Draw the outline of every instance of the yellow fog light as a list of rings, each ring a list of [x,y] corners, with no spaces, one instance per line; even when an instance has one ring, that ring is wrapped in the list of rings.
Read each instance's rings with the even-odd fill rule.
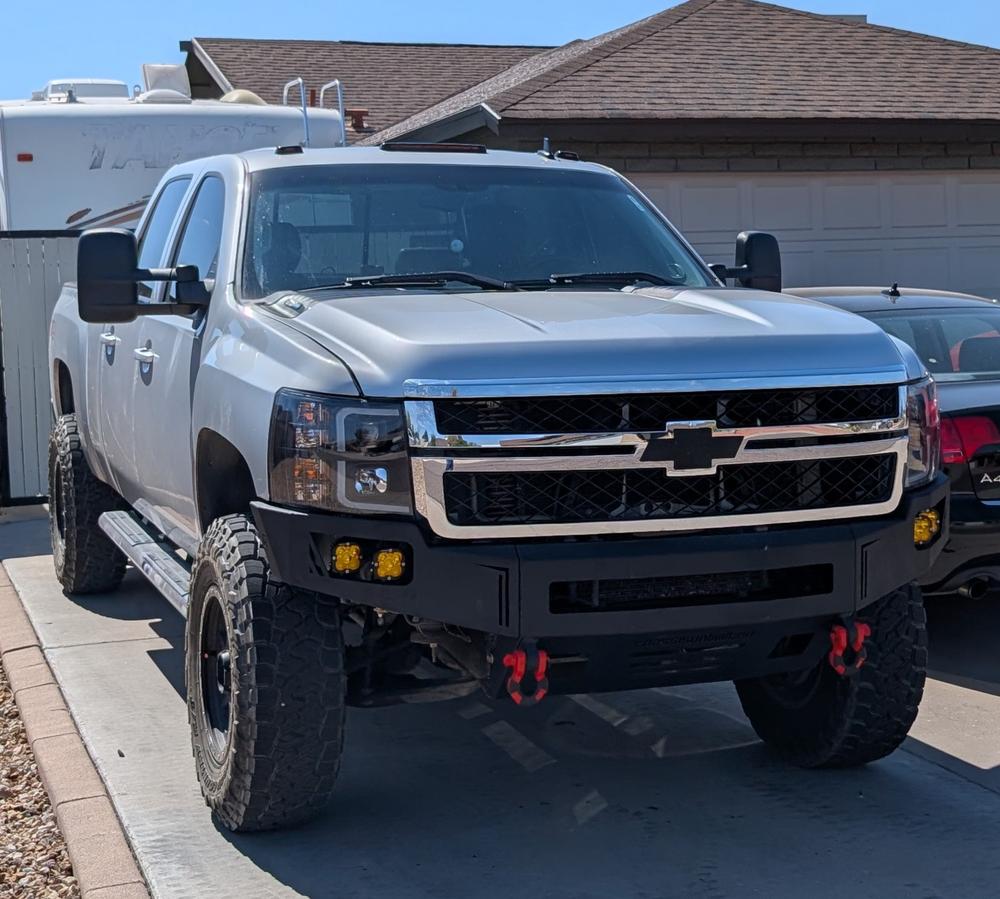
[[[333,564],[334,570],[338,573],[349,573],[358,571],[362,565],[361,547],[354,543],[345,542],[336,545],[334,549]]]
[[[936,537],[940,530],[940,515],[936,510],[930,509],[919,512],[914,518],[913,531],[914,544],[918,546],[928,545]]]
[[[404,555],[401,551],[392,549],[388,550],[383,549],[376,553],[374,562],[376,578],[383,580],[389,580],[401,578],[405,566]]]

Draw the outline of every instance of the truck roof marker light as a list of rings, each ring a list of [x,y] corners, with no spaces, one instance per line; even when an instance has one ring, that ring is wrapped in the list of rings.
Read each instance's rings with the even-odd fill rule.
[[[20,152],[16,154],[16,162],[32,162],[34,159],[33,153]]]
[[[395,141],[381,143],[380,149],[384,151],[411,152],[467,153],[482,154],[487,153],[486,145],[457,143],[439,143]]]

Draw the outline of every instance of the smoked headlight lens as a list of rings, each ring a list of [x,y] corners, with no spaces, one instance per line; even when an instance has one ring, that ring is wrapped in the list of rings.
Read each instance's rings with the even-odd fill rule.
[[[940,420],[936,385],[930,377],[907,386],[907,414],[909,426],[909,446],[906,487],[918,486],[928,483],[940,469]]]
[[[270,451],[270,497],[273,502],[354,513],[413,514],[403,412],[399,404],[311,394],[290,390],[280,390],[276,397],[271,424]]]

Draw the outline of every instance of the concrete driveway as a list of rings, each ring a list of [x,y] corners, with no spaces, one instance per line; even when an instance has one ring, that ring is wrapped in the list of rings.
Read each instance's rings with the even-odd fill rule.
[[[201,801],[190,754],[183,694],[182,621],[133,571],[115,595],[67,599],[54,581],[44,520],[0,525],[0,557],[21,596],[112,797],[155,897],[436,897],[745,897],[994,897],[1000,877],[1000,602],[938,604],[932,608],[932,665],[935,670],[913,738],[890,759],[854,772],[803,772],[780,764],[755,740],[729,684],[553,699],[527,711],[470,697],[447,703],[352,711],[338,800],[321,820],[294,831],[235,837],[216,828]]]

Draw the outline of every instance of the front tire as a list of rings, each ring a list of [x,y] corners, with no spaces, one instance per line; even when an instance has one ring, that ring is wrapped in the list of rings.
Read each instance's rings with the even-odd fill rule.
[[[113,591],[120,585],[126,571],[126,558],[99,527],[98,520],[103,512],[125,509],[124,503],[114,490],[94,475],[83,453],[76,413],[57,417],[50,434],[49,445],[49,503],[50,533],[56,574],[65,594],[82,594]]]
[[[322,810],[329,802],[338,772],[343,744],[346,678],[338,603],[330,597],[298,592],[271,578],[265,552],[252,523],[242,514],[218,518],[205,533],[192,573],[192,587],[186,627],[186,676],[188,709],[197,774],[205,801],[225,827],[234,832],[265,830],[297,823]]]
[[[842,677],[835,672],[824,657],[818,667],[807,672],[738,681],[736,687],[746,715],[760,738],[789,762],[807,768],[838,768],[860,766],[889,755],[903,742],[916,717],[926,678],[927,650],[926,615],[919,589],[915,585],[904,587],[863,609],[857,619],[870,625],[867,661],[853,677]]]

